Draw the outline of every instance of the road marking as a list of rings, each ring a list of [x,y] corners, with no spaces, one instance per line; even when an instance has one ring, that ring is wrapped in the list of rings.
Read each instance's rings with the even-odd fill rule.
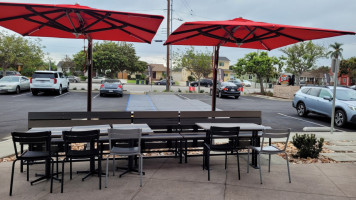
[[[318,123],[317,123],[302,119],[295,117],[290,116],[280,113],[276,113],[279,115],[280,115],[290,118],[295,119],[301,121],[307,122],[312,124],[324,127],[329,127]],[[340,131],[341,131],[341,130],[334,128],[335,130]]]
[[[94,99],[100,95],[98,93],[97,95],[92,98]]]
[[[58,98],[63,96],[69,94],[69,92],[65,92],[67,93],[63,93],[62,95],[60,95],[53,98]]]
[[[26,95],[30,95],[32,93],[24,93],[24,94],[11,96],[14,97],[18,97]]]

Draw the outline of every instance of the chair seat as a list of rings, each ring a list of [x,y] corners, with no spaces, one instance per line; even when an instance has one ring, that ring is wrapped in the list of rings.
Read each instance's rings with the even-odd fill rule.
[[[112,154],[119,154],[124,155],[122,154],[128,155],[132,155],[139,154],[139,148],[137,147],[131,147],[125,148],[117,147],[113,147],[110,152]]]
[[[223,144],[211,145],[212,144],[208,145],[210,148],[210,150],[215,151],[230,151],[234,149],[230,144]]]
[[[21,158],[26,159],[44,159],[49,157],[49,152],[43,151],[29,151],[25,152],[25,153],[21,155]]]
[[[264,152],[269,153],[275,153],[284,152],[279,149],[273,146],[264,146],[262,151],[261,152],[261,147],[256,147],[252,146],[252,149],[262,153]]]

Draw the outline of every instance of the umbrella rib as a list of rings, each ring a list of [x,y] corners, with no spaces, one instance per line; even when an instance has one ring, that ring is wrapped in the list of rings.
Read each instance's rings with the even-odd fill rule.
[[[16,19],[26,18],[30,17],[37,16],[36,14],[27,14],[25,15],[21,15],[12,17],[4,18],[0,19],[0,23],[2,21],[17,20]],[[42,12],[42,14],[51,14],[64,11],[64,9],[59,9],[57,10]]]
[[[41,16],[43,18],[48,20],[49,22],[54,24],[58,26],[58,27],[62,27],[62,31],[63,30],[65,29],[68,32],[72,32],[72,30],[71,30],[67,27],[59,23],[48,17],[43,14],[36,11],[30,6],[25,6],[27,10],[28,10],[39,16]]]
[[[154,31],[141,27],[125,22],[111,17],[108,17],[106,18],[112,21],[116,21],[115,22],[129,26],[140,30],[144,31],[148,33],[155,34],[155,31]],[[92,16],[95,15],[102,17],[106,16],[95,12],[87,11],[84,12]],[[89,14],[90,13],[92,14]]]
[[[42,25],[41,25],[38,27],[28,32],[23,34],[23,36],[27,36],[38,30],[39,30],[45,26],[43,23]],[[56,20],[57,20],[63,17],[64,16],[66,15],[64,14],[63,14],[55,18],[53,19]]]
[[[277,33],[277,30],[274,31],[267,28],[261,27],[258,28],[268,31],[273,32],[277,34],[279,34],[286,37],[290,38],[294,40],[296,40],[300,42],[301,42],[305,40],[296,37],[285,34],[278,31]]]
[[[86,31],[85,33],[92,33],[97,32],[110,30],[117,29],[123,30],[121,29],[127,26],[126,25],[122,25],[120,26],[114,26],[106,28],[95,29]]]
[[[267,45],[262,42],[264,41],[258,40],[258,42],[260,42],[263,47],[269,51],[271,50]],[[251,31],[246,25],[245,27],[246,29],[251,32]],[[256,37],[255,33],[252,33],[254,37]],[[258,28],[260,27],[255,27]]]
[[[237,43],[239,43],[238,39],[232,35],[234,34],[230,32],[225,28],[227,27],[223,26],[222,25],[222,29],[227,33],[225,34],[228,34],[230,38],[231,38]],[[241,26],[236,26],[235,28],[234,26],[233,32],[234,32]]]
[[[74,24],[73,23],[73,22],[70,17],[67,9],[66,12],[65,12],[68,19],[72,26],[74,31],[77,35],[76,35],[78,38],[78,33],[76,29]]]
[[[199,33],[195,34],[182,38],[174,40],[170,42],[166,42],[165,45],[167,45],[178,42],[188,39],[201,35],[200,31]],[[209,26],[209,28],[211,28],[210,30],[206,30],[209,32],[214,31],[220,29],[220,27],[213,26]]]
[[[63,27],[59,27],[55,25],[48,23],[42,22],[28,18],[24,18],[25,20],[35,23],[45,26],[51,27],[56,29],[68,32],[72,32],[71,30],[69,31],[66,29],[61,28]]]
[[[105,15],[105,16],[99,19],[96,19],[98,20],[89,25],[85,27],[82,31],[84,31],[84,32],[96,24],[104,20],[112,14],[108,13]]]
[[[242,44],[250,35],[254,34],[254,33],[257,29],[257,27],[255,27],[252,31],[249,31],[249,32],[241,41]]]
[[[217,28],[216,30],[221,28],[216,25],[210,25],[212,26],[208,26],[200,28],[191,29],[177,32],[174,32],[170,35],[177,35],[186,33],[191,32],[202,30],[204,29]]]
[[[229,39],[222,37],[216,35],[201,31],[200,29],[199,32],[200,33],[205,36],[208,37],[215,39],[221,40],[222,41],[234,43],[234,40]]]

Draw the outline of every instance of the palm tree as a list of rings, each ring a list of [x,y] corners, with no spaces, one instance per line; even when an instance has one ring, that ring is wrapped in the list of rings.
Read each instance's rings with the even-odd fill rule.
[[[343,44],[335,42],[334,44],[329,45],[329,48],[330,46],[333,50],[328,52],[327,54],[330,55],[331,58],[335,58],[337,59],[338,57],[342,58],[342,54],[343,48],[340,47],[343,45]]]

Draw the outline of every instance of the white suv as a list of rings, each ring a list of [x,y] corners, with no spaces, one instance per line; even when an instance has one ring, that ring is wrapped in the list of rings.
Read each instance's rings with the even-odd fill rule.
[[[30,80],[30,87],[33,95],[37,95],[40,92],[55,92],[59,95],[61,95],[63,90],[64,91],[68,91],[69,87],[69,82],[62,72],[54,71],[35,71]]]

